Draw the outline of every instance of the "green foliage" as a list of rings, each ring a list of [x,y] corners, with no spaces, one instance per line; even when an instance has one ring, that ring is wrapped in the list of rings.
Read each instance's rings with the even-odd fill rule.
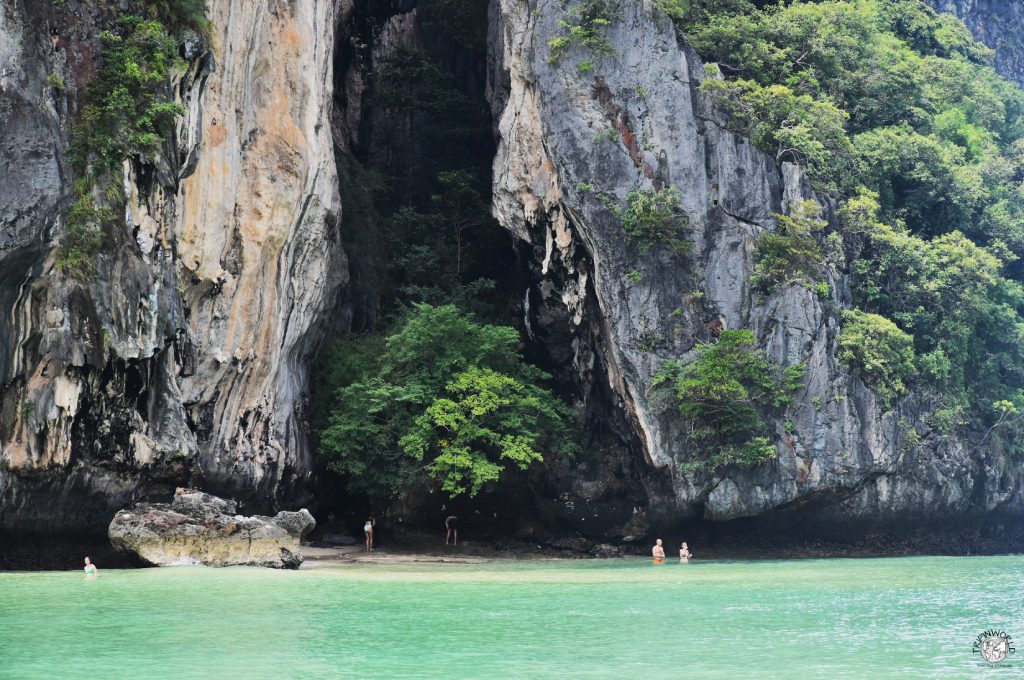
[[[920,435],[914,427],[905,421],[905,419],[901,419],[900,425],[902,432],[901,450],[905,452],[909,451],[916,447],[920,444],[921,439]]]
[[[440,482],[441,489],[452,495],[478,492],[495,481],[509,465],[523,470],[546,455],[570,455],[574,444],[566,425],[571,411],[539,384],[549,376],[525,362],[515,353],[520,339],[513,328],[478,323],[452,305],[434,307],[421,303],[387,338],[371,337],[337,344],[326,356],[326,372],[317,391],[322,395],[333,393],[325,425],[320,432],[320,450],[331,468],[346,478],[349,489],[385,498],[395,497],[423,480],[423,473]]]
[[[674,20],[683,21],[687,19],[688,14],[691,4],[688,0],[655,0],[655,4],[656,8]]]
[[[147,15],[175,31],[187,28],[204,35],[209,33],[210,23],[206,16],[206,0],[142,0]]]
[[[111,222],[114,214],[122,212],[124,200],[120,166],[127,158],[144,162],[152,159],[172,133],[175,119],[184,112],[181,106],[173,102],[169,86],[171,71],[182,66],[178,51],[178,41],[170,32],[185,27],[203,31],[205,25],[205,0],[151,0],[143,6],[150,19],[130,15],[119,18],[112,30],[103,30],[100,35],[102,47],[99,65],[87,87],[80,122],[73,131],[70,152],[75,176],[75,203],[67,218],[67,228],[57,254],[56,267],[72,277],[85,278],[95,270],[95,255],[103,243],[104,225]],[[53,87],[62,88],[50,77]]]
[[[672,254],[683,255],[691,249],[692,243],[679,235],[688,225],[688,219],[681,206],[678,191],[674,186],[660,189],[639,189],[628,192],[626,196],[626,208],[621,208],[610,196],[601,196],[602,202],[621,222],[628,239],[637,244],[642,252],[646,253],[654,244],[663,244]]]
[[[944,436],[950,436],[960,426],[967,424],[967,421],[964,416],[963,409],[959,408],[947,408],[936,410],[932,415],[930,419],[930,423],[932,427]]]
[[[820,187],[843,194],[855,194],[859,185],[880,193],[885,220],[905,219],[912,224],[939,224],[974,236],[975,230],[999,231],[1017,241],[1022,236],[1021,201],[1012,178],[1017,156],[1012,143],[1021,136],[1024,92],[999,78],[988,64],[990,50],[972,40],[965,26],[912,0],[797,2],[758,9],[751,3],[719,0],[693,4],[690,10],[673,14],[684,26],[696,49],[714,64],[703,88],[722,104],[737,129],[750,135],[754,143],[781,159],[800,161]]]
[[[642,272],[637,270],[633,270],[627,273],[627,279],[634,284],[638,284],[642,282],[643,278]]]
[[[732,464],[752,466],[774,457],[774,447],[766,436],[762,412],[777,412],[790,404],[792,392],[801,387],[804,368],[803,364],[784,368],[773,363],[764,352],[756,348],[753,334],[747,330],[724,330],[716,343],[699,346],[696,360],[684,365],[674,360],[664,362],[652,383],[652,390],[665,385],[671,389],[677,409],[690,423],[690,440],[698,451],[698,465],[713,468]]]
[[[66,88],[66,83],[64,79],[60,74],[54,73],[50,73],[47,78],[49,85],[59,92],[63,92]]]
[[[441,480],[441,489],[451,495],[466,493],[475,495],[486,486],[497,481],[508,464],[525,471],[532,463],[544,461],[540,450],[548,428],[563,429],[562,420],[568,416],[567,409],[542,388],[490,369],[473,366],[455,375],[445,387],[443,396],[437,397],[422,415],[416,418],[414,428],[399,441],[404,451],[418,461],[433,459],[428,468],[431,475]],[[555,443],[555,449],[567,453],[565,444]]]
[[[965,394],[972,370],[991,357],[979,356],[978,352],[997,350],[997,344],[983,350],[985,336],[1013,333],[998,342],[1015,337],[1021,300],[1019,286],[1000,279],[1001,261],[957,231],[927,240],[879,225],[872,232],[862,256],[854,263],[857,302],[886,316],[913,335],[922,375],[927,384],[941,391]],[[1013,353],[1018,355],[1018,349],[1011,347]]]
[[[755,436],[740,445],[726,445],[710,453],[703,459],[684,462],[679,467],[684,474],[690,474],[705,470],[712,470],[732,466],[751,468],[777,458],[777,450],[769,437],[761,436]]]
[[[490,164],[491,122],[485,105],[469,93],[461,91],[450,75],[439,69],[435,55],[401,47],[380,64],[370,104],[383,115],[375,117],[371,133],[375,153],[368,163],[370,171],[353,178],[370,197],[367,214],[360,218],[378,223],[385,242],[363,246],[386,250],[376,257],[388,263],[374,289],[388,292],[383,302],[387,312],[411,302],[475,304],[478,297],[494,294],[479,280],[494,273],[508,256],[507,236],[490,214]]]
[[[843,185],[852,165],[851,144],[845,130],[848,114],[826,97],[815,98],[807,94],[799,94],[784,85],[762,86],[753,80],[722,80],[716,66],[708,64],[709,76],[701,85],[702,92],[709,95],[725,113],[733,130],[751,138],[755,145],[773,155],[777,161],[788,161],[801,164],[823,189],[836,190]]]
[[[870,366],[884,401],[891,401],[903,388],[912,362],[915,384],[941,398],[942,409],[987,422],[996,418],[987,405],[1002,399],[1015,403],[1024,393],[1024,308],[1022,287],[1024,240],[1024,90],[1000,78],[991,67],[991,50],[973,40],[962,22],[914,0],[802,0],[773,4],[743,0],[658,0],[659,9],[678,23],[702,58],[713,63],[702,86],[736,129],[777,159],[800,162],[817,188],[834,195],[845,240],[830,233],[823,255],[838,260],[844,247],[852,265],[854,303],[864,312],[884,317],[913,339],[913,357],[904,356],[906,341],[879,350],[900,352]],[[758,277],[785,281],[789,242],[774,238],[758,245]],[[815,259],[815,245],[805,239],[792,250],[809,266]]]
[[[210,20],[206,16],[206,0],[142,0],[145,13],[176,33],[184,29],[190,29],[204,36],[208,36],[210,32]]]
[[[837,358],[845,364],[849,370],[858,375],[880,396],[887,407],[892,405],[893,401],[907,392],[908,384],[915,376],[913,337],[903,331],[894,323],[884,317],[859,310],[844,310]]]
[[[104,225],[113,219],[113,211],[107,206],[98,206],[90,194],[79,194],[66,218],[66,229],[54,263],[57,269],[74,278],[84,279],[93,274],[95,269],[93,254],[99,250],[103,242]]]
[[[828,226],[821,216],[821,208],[814,200],[808,200],[795,205],[791,215],[774,214],[778,230],[763,234],[756,242],[754,258],[754,268],[751,279],[756,291],[766,294],[778,287],[798,282],[806,277],[812,278],[820,270],[823,257],[821,248],[814,235]],[[828,296],[828,287],[825,283],[824,296]]]
[[[606,35],[606,30],[617,12],[619,0],[580,0],[568,10],[564,18],[558,21],[564,32],[561,36],[557,36],[549,41],[549,63],[556,65],[572,49],[582,49],[597,55],[610,55],[616,52]]]
[[[171,68],[180,63],[177,53],[177,42],[158,21],[148,21],[135,17],[126,17],[119,20],[116,31],[102,31],[102,64],[89,84],[82,113],[82,122],[75,130],[72,151],[77,168],[90,171],[94,177],[106,170],[115,170],[125,158],[134,155],[145,157],[154,153],[162,141],[172,130],[175,117],[183,112],[180,106],[168,100],[168,79]]]
[[[32,401],[26,401],[21,404],[19,411],[21,418],[24,419],[28,418],[35,410],[35,403]]]

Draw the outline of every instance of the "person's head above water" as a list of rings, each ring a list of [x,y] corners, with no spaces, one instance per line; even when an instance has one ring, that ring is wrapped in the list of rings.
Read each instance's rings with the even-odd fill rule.
[[[91,564],[90,557],[86,556],[84,559],[84,562],[87,566]]]
[[[658,538],[660,539],[656,539],[656,545],[662,545],[662,539]]]

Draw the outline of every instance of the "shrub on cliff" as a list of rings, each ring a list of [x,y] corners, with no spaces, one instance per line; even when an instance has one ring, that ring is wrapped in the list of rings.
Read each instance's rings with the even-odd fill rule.
[[[814,200],[802,202],[793,207],[790,215],[776,214],[777,230],[763,234],[756,242],[753,273],[751,279],[755,289],[767,294],[777,287],[794,283],[814,275],[820,270],[823,254],[815,235],[828,225],[820,218],[821,208]]]
[[[547,455],[568,455],[575,449],[567,424],[572,412],[541,384],[548,376],[517,355],[518,332],[509,327],[478,323],[452,305],[436,307],[420,303],[385,340],[363,339],[337,345],[334,356],[350,356],[334,379],[341,383],[336,389],[325,427],[320,432],[320,449],[330,468],[344,476],[350,489],[388,498],[397,496],[412,485],[434,479],[448,495],[475,494],[500,478],[502,472],[512,466],[523,471]]]
[[[621,207],[613,196],[603,193],[598,195],[598,199],[619,220],[628,239],[637,245],[641,253],[647,253],[653,245],[660,244],[664,246],[674,255],[683,255],[692,248],[692,242],[681,235],[690,225],[686,214],[682,208],[679,189],[671,186],[655,189],[635,189],[626,193],[626,207]]]
[[[689,438],[697,451],[696,467],[714,468],[732,464],[749,467],[775,457],[775,450],[760,414],[764,411],[777,411],[790,404],[792,392],[800,387],[804,369],[802,364],[783,368],[771,361],[767,355],[756,347],[753,333],[748,330],[724,330],[716,343],[701,345],[697,350],[697,358],[686,365],[672,359],[664,363],[652,382],[652,389],[656,390],[663,386],[670,388],[673,404],[689,423]]]
[[[837,358],[845,364],[850,371],[859,375],[882,399],[886,406],[891,406],[894,400],[906,393],[909,381],[915,375],[913,337],[903,331],[895,324],[884,317],[859,310],[844,310]]]
[[[125,17],[119,21],[116,30],[103,32],[101,36],[103,44],[100,67],[88,86],[81,124],[74,131],[72,150],[77,169],[99,176],[103,171],[117,169],[123,160],[133,154],[149,155],[171,131],[175,116],[182,113],[181,107],[169,100],[168,79],[171,68],[180,62],[177,52],[177,42],[160,22],[143,20],[137,17]]]
[[[101,32],[102,49],[97,70],[87,86],[79,123],[72,133],[70,154],[75,175],[75,203],[67,218],[67,227],[57,254],[56,267],[70,276],[85,278],[94,271],[96,254],[104,242],[103,236],[116,214],[123,214],[124,200],[120,166],[127,159],[150,163],[173,130],[175,120],[184,111],[174,100],[170,87],[171,70],[182,65],[178,52],[179,41],[171,33],[185,27],[201,29],[204,25],[204,0],[163,0],[139,8],[151,16],[174,22],[168,25],[159,20],[130,15],[119,18],[114,26]]]

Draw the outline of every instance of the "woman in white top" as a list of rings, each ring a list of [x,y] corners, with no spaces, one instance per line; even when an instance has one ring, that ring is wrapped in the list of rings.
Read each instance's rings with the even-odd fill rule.
[[[364,530],[367,552],[373,551],[373,535],[375,523],[375,519],[372,515],[364,522]]]
[[[681,547],[679,552],[680,562],[688,562],[692,555],[689,550],[686,542],[682,542]]]

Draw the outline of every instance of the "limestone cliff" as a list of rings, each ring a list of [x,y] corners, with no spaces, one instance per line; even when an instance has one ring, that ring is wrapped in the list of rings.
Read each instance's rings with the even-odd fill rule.
[[[968,26],[975,38],[994,50],[995,54],[994,64],[997,71],[1006,78],[1024,85],[1024,48],[1021,44],[1020,37],[1021,26],[1024,25],[1024,5],[1013,0],[928,0],[928,4],[940,11],[952,14],[960,19]]]
[[[563,367],[574,373],[583,395],[595,394],[595,384],[607,381],[646,462],[639,470],[647,498],[646,519],[664,526],[688,519],[722,520],[775,514],[794,508],[821,524],[879,523],[906,518],[961,518],[1024,510],[1020,476],[999,455],[938,434],[929,427],[930,404],[910,395],[889,412],[860,380],[847,374],[835,359],[840,310],[850,304],[848,277],[840,260],[825,275],[831,292],[824,300],[801,285],[786,286],[763,298],[751,291],[753,244],[758,235],[776,227],[773,215],[813,195],[797,167],[778,163],[730,132],[699,91],[704,65],[653,2],[621,3],[606,35],[615,53],[592,59],[593,72],[552,58],[549,43],[564,32],[559,22],[567,8],[557,0],[502,0],[495,11],[493,84],[501,143],[494,167],[494,210],[503,224],[532,249],[535,281],[526,294],[531,314],[526,323],[536,335],[549,338],[570,328]],[[651,391],[652,378],[664,359],[692,357],[696,342],[707,342],[721,328],[748,328],[780,365],[806,364],[806,386],[773,425],[777,459],[754,469],[683,473],[679,465],[691,459],[677,414],[660,406]],[[628,190],[677,187],[695,247],[682,258],[657,245],[646,255],[624,237],[621,221],[607,201],[623,205]],[[577,484],[583,502],[600,486]]]
[[[363,135],[376,114],[363,102],[377,65],[396,47],[422,41],[414,0],[209,1],[210,38],[191,37],[180,46],[188,65],[172,78],[175,97],[185,110],[174,137],[153,161],[124,164],[127,214],[89,281],[75,281],[54,267],[73,190],[66,146],[98,57],[99,9],[82,0],[57,3],[10,0],[0,8],[0,486],[0,532],[105,528],[116,511],[137,501],[166,500],[177,486],[191,486],[242,501],[247,511],[293,505],[309,493],[313,470],[304,409],[309,361],[326,327],[360,331],[374,326],[379,309],[382,255],[372,215],[358,212],[352,179],[374,152]],[[550,526],[614,540],[642,536],[654,525],[786,516],[827,526],[918,521],[966,521],[1024,512],[1020,473],[997,451],[942,435],[928,425],[933,403],[912,393],[891,409],[835,360],[841,310],[852,305],[847,263],[839,256],[825,274],[830,293],[823,298],[802,286],[787,286],[763,298],[750,288],[754,241],[798,200],[817,200],[831,219],[832,203],[814,194],[796,166],[776,162],[730,131],[699,89],[704,65],[651,0],[625,1],[606,33],[613,53],[592,60],[592,72],[550,57],[568,5],[560,0],[491,0],[489,94],[498,144],[493,177],[493,213],[516,238],[530,284],[522,293],[523,331],[586,419],[592,449],[575,461],[550,461],[536,502]],[[691,457],[679,419],[650,388],[662,361],[693,358],[696,347],[725,329],[749,328],[776,363],[807,365],[805,387],[771,424],[778,459],[753,469],[683,472]],[[613,209],[632,189],[678,188],[694,248],[682,256],[657,245],[646,253],[628,240]],[[1003,74],[1022,81],[1011,25],[996,20],[1001,3],[951,2],[940,6],[960,15],[996,52]]]
[[[196,39],[182,46],[189,68],[173,77],[176,96],[186,111],[174,139],[151,167],[126,162],[123,177],[129,205],[115,247],[98,256],[96,276],[80,283],[54,269],[54,247],[61,237],[72,181],[66,157],[67,134],[78,118],[82,90],[96,64],[97,9],[90,2],[42,3],[14,0],[0,9],[0,110],[4,176],[0,228],[0,377],[2,462],[0,466],[0,528],[38,530],[101,526],[124,503],[192,483],[264,506],[301,493],[311,471],[301,412],[306,360],[346,271],[336,228],[340,205],[330,126],[336,4],[306,0],[265,3],[225,0],[209,3],[210,45]]]

